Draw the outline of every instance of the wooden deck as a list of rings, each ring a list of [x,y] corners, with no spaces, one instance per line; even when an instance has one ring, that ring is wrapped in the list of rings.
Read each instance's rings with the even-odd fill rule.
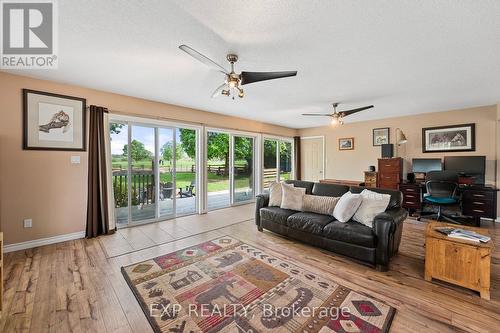
[[[267,232],[258,233],[252,220],[245,222],[113,258],[107,259],[99,241],[106,242],[107,238],[71,241],[24,251],[5,254],[5,312],[0,321],[0,332],[152,332],[150,327],[134,296],[120,273],[120,267],[135,262],[199,243],[226,234],[233,236],[293,261],[302,266],[334,280],[350,288],[373,296],[398,309],[390,332],[498,332],[500,320],[500,224],[485,222],[484,227],[490,229],[496,246],[493,255],[491,301],[482,300],[475,292],[442,283],[429,283],[424,280],[424,230],[427,223],[409,220],[405,222],[401,250],[391,263],[391,269],[387,272],[379,272],[350,260]],[[223,218],[230,221],[241,206],[225,210],[224,216],[213,219],[210,213],[193,222],[192,229],[214,223]]]

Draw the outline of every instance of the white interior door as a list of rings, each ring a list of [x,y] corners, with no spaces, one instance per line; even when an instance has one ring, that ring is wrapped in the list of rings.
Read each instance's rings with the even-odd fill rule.
[[[320,179],[324,179],[324,137],[313,137],[311,138],[301,138],[301,161],[302,179],[309,181],[319,181]]]

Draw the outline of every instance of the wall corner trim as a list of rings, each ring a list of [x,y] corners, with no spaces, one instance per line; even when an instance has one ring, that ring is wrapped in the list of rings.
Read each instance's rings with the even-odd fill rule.
[[[73,233],[60,235],[46,238],[42,238],[13,244],[8,244],[4,246],[4,253],[28,249],[36,247],[58,243],[71,240],[80,239],[85,237],[85,231],[80,231]]]

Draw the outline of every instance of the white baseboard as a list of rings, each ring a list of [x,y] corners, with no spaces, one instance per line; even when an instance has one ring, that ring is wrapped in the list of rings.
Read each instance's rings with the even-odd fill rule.
[[[66,241],[84,238],[85,236],[85,231],[82,231],[73,233],[44,238],[29,241],[5,245],[3,249],[4,253],[10,252],[32,248],[47,245],[53,244]]]
[[[500,217],[497,217],[494,221],[498,223],[500,223]]]

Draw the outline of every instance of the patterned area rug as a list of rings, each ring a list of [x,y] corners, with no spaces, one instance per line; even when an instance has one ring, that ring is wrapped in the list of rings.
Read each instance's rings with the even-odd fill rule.
[[[228,236],[224,236],[210,241],[122,268],[122,273],[133,291],[155,332],[322,332],[388,332],[395,309],[371,297],[351,290],[332,281],[307,271],[298,266],[268,254],[259,249]]]

